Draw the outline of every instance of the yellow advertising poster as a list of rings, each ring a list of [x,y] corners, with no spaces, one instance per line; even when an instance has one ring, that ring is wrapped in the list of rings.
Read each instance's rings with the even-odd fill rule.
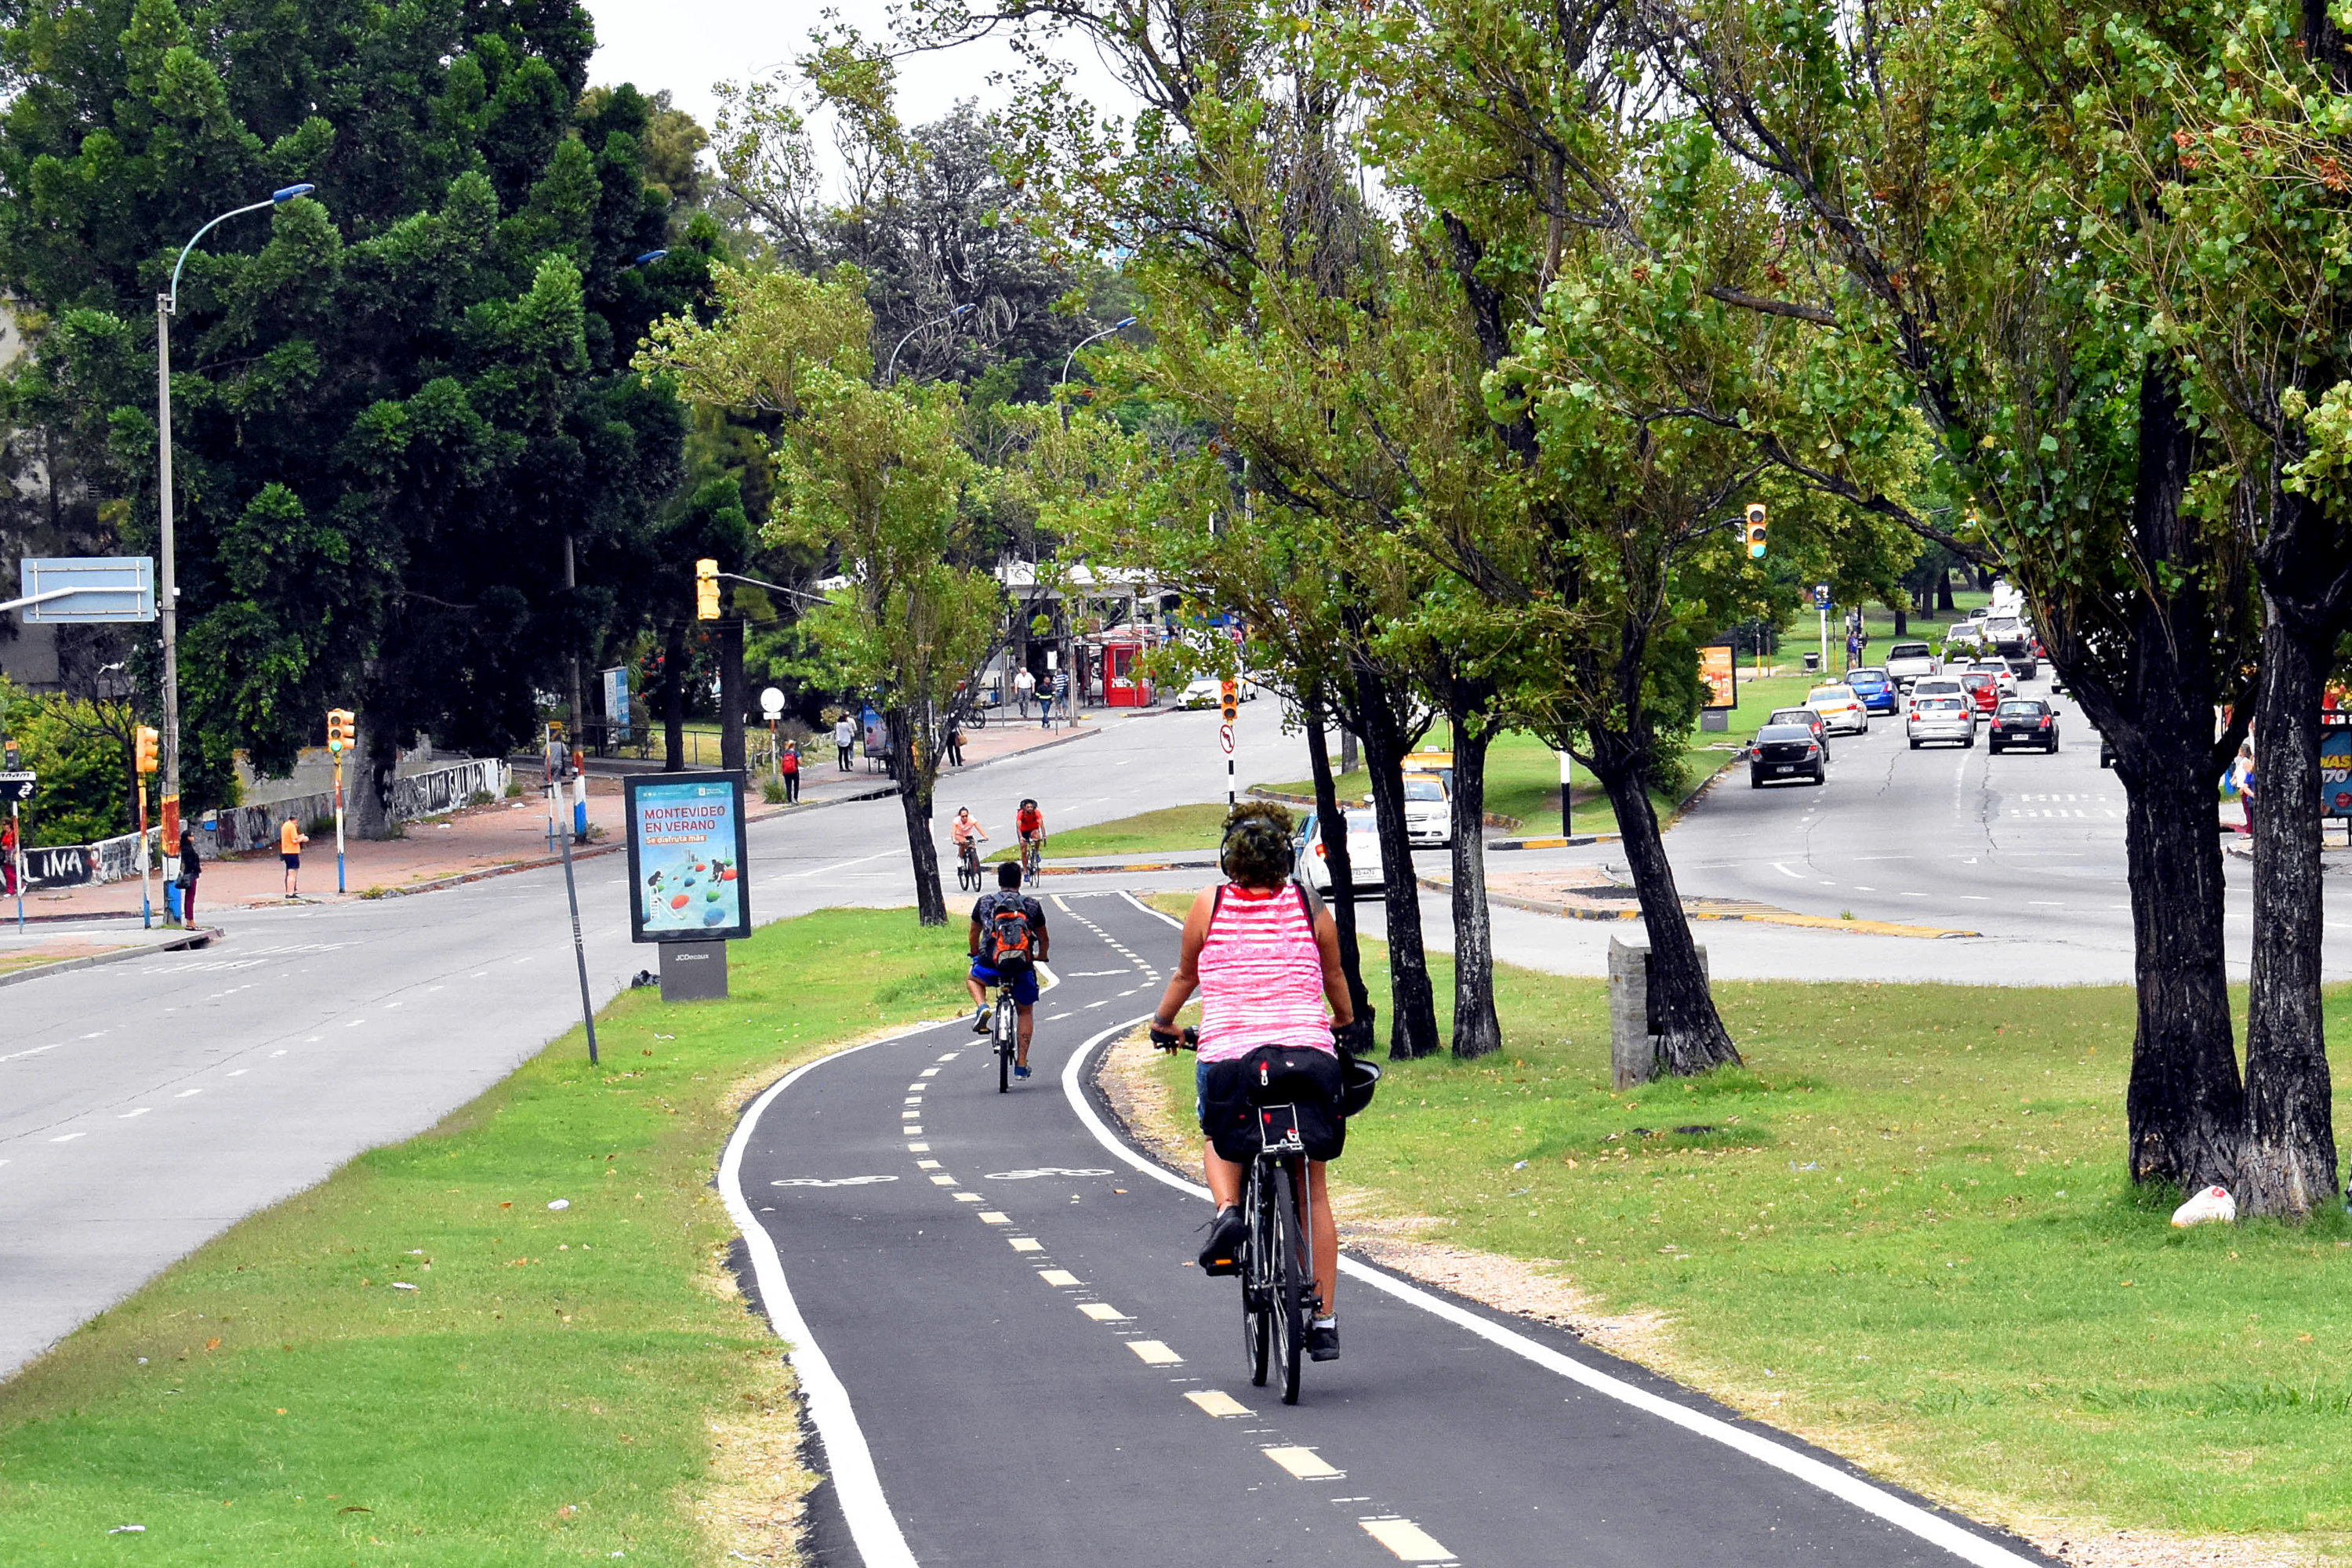
[[[1707,690],[1703,706],[1708,710],[1729,710],[1737,707],[1737,695],[1734,670],[1734,649],[1727,646],[1711,646],[1699,648],[1699,675]]]

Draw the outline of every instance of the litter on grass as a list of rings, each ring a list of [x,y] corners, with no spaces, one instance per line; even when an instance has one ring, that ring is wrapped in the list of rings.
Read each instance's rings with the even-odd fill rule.
[[[550,1210],[556,1211],[567,1210],[571,1206],[569,1199],[557,1199],[549,1203],[547,1206]]]
[[[415,1291],[419,1289],[416,1285],[406,1282],[396,1281],[392,1283],[391,1288],[397,1290]]]
[[[2238,1206],[2228,1190],[2219,1185],[2211,1185],[2200,1192],[2179,1206],[2171,1216],[2171,1225],[2177,1227],[2187,1227],[2212,1222],[2235,1223]]]

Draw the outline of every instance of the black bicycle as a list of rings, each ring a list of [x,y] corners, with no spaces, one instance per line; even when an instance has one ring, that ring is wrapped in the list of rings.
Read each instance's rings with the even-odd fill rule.
[[[991,1016],[990,1032],[995,1053],[998,1070],[1000,1093],[1008,1092],[1017,1055],[1019,1017],[1018,1007],[1013,993],[1013,984],[1010,976],[1001,976],[996,984],[996,995]]]
[[[968,890],[976,890],[981,887],[983,879],[982,867],[975,841],[968,838],[960,847],[958,875],[960,888]]]
[[[1242,1285],[1244,1344],[1253,1385],[1263,1387],[1278,1372],[1283,1404],[1296,1405],[1299,1398],[1301,1361],[1308,1325],[1320,1313],[1310,1219],[1307,1163],[1295,1104],[1255,1106],[1258,1148],[1245,1166],[1240,1207],[1247,1226],[1237,1259]],[[1198,1030],[1187,1027],[1179,1037],[1186,1049],[1198,1049]]]

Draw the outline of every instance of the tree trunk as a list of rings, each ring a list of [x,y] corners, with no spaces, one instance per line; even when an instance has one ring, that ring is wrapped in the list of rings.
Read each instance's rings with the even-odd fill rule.
[[[932,825],[930,770],[917,765],[914,725],[910,712],[897,707],[885,710],[884,717],[908,842],[920,925],[944,925],[948,919]]]
[[[1935,596],[1935,609],[1939,614],[1949,615],[1956,611],[1950,579],[1950,569],[1948,565],[1938,574],[1934,585]]]
[[[662,697],[665,730],[665,772],[684,771],[684,666],[686,659],[687,626],[683,618],[674,619],[667,628],[665,646]]]
[[[1635,765],[1603,754],[1595,756],[1592,769],[1606,791],[1615,815],[1649,939],[1648,991],[1650,1015],[1658,1026],[1654,1076],[1687,1076],[1726,1065],[1740,1065],[1741,1059],[1713,1004],[1710,989],[1686,919],[1642,771]]]
[[[1359,745],[1357,734],[1343,723],[1340,727],[1339,773],[1343,775],[1353,773],[1359,766]]]
[[[1330,905],[1336,925],[1341,959],[1356,1017],[1367,1021],[1366,1038],[1372,1012],[1362,976],[1356,908],[1353,899],[1340,892],[1353,882],[1345,831],[1322,836],[1334,893]],[[1325,824],[1344,823],[1344,814],[1340,811],[1326,737],[1327,707],[1319,693],[1309,697],[1305,704],[1307,733],[1318,820]]]
[[[1907,614],[1908,599],[1906,595],[1905,601],[1897,604],[1893,607],[1895,620],[1893,635],[1898,638],[1908,635],[1908,617]]]
[[[1402,763],[1409,742],[1396,716],[1387,677],[1361,668],[1356,674],[1362,736],[1386,877],[1385,910],[1391,964],[1391,1057],[1407,1060],[1435,1053],[1441,1048],[1421,923],[1419,889],[1403,823]]]
[[[731,603],[719,623],[721,647],[719,698],[721,730],[721,769],[748,775],[744,725],[745,703],[743,666],[744,626],[742,618],[733,613]]]
[[[390,837],[394,825],[391,814],[392,784],[397,772],[399,748],[394,725],[363,704],[354,722],[357,732],[354,753],[345,769],[345,826],[347,837],[382,839]]]
[[[2311,647],[2274,615],[2264,627],[2256,727],[2261,745],[2253,840],[2256,900],[2245,1070],[2246,1131],[2237,1160],[2241,1214],[2302,1216],[2337,1193],[2337,1168],[2332,1125],[2332,1087],[2326,1050],[2321,993],[2323,881],[2319,846],[2318,714],[2325,673]]]
[[[1494,720],[1482,710],[1449,712],[1454,758],[1454,783],[1451,805],[1454,984],[1452,1052],[1465,1060],[1498,1050],[1503,1043],[1494,996],[1494,965],[1490,916],[1484,869],[1484,771]]]

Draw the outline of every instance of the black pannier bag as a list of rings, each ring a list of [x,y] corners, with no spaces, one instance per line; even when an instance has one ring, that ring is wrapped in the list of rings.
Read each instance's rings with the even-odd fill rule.
[[[1339,1109],[1344,1085],[1341,1063],[1332,1053],[1303,1047],[1267,1045],[1234,1060],[1210,1064],[1202,1099],[1204,1130],[1222,1158],[1244,1163],[1258,1156],[1269,1134],[1261,1128],[1259,1107],[1296,1106],[1297,1129],[1307,1157],[1319,1162],[1339,1158],[1344,1147],[1346,1125]],[[1278,1140],[1288,1132],[1290,1118],[1284,1115],[1270,1134]]]

